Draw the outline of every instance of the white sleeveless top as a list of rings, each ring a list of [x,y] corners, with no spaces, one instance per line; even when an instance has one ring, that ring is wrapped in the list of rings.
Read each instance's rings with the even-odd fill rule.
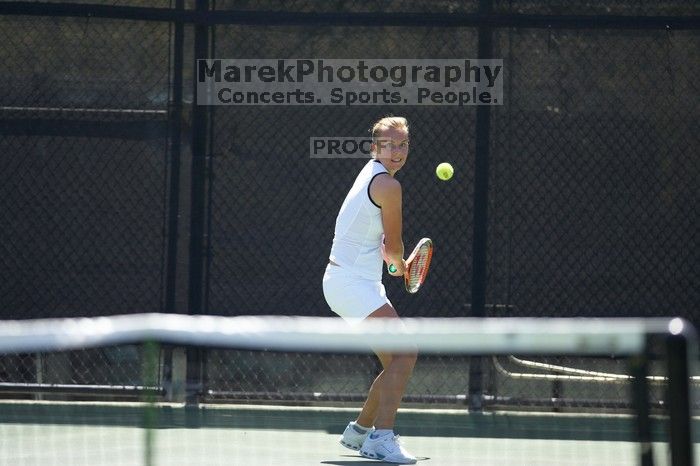
[[[369,186],[374,177],[387,171],[381,163],[373,159],[368,162],[359,174],[344,201],[337,216],[334,237],[330,255],[330,260],[347,270],[366,279],[380,281],[382,276],[382,258],[380,248],[383,227],[381,215],[381,208],[372,201],[369,195]]]

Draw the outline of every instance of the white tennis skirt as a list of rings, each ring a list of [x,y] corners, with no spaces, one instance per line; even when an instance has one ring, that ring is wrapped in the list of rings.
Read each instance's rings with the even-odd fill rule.
[[[386,295],[385,287],[381,282],[363,278],[348,272],[339,266],[328,264],[323,279],[323,290],[325,298],[332,311],[340,316],[350,323],[356,323],[364,319],[385,304],[392,305]]]

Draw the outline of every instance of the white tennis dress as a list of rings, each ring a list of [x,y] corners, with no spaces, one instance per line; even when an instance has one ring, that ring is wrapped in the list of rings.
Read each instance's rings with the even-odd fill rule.
[[[358,322],[385,304],[391,304],[386,295],[385,287],[381,284],[383,261],[380,249],[383,227],[380,207],[373,202],[369,194],[370,183],[376,176],[388,172],[381,163],[371,159],[360,172],[341,206],[336,222],[333,242],[329,259],[338,265],[328,265],[323,278],[323,288],[325,299],[334,312],[350,322]]]

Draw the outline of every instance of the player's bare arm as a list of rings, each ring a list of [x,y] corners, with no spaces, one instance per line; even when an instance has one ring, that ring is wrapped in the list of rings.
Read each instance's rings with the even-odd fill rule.
[[[400,182],[394,178],[388,175],[380,175],[372,183],[370,187],[370,194],[372,198],[381,208],[384,237],[385,251],[387,262],[394,265],[397,269],[393,272],[388,272],[394,276],[403,276],[405,269],[405,263],[403,258],[404,252],[404,246],[402,236],[402,192]]]

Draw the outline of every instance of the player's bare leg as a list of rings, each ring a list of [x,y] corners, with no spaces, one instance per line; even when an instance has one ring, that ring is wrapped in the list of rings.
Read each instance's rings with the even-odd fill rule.
[[[367,437],[360,451],[362,455],[370,458],[379,459],[389,462],[415,463],[416,458],[409,454],[398,442],[398,436],[394,435],[393,428],[397,412],[407,384],[415,365],[417,356],[416,352],[394,353],[375,351],[381,362],[384,369],[375,380],[371,387],[365,404],[356,422],[361,425],[368,425],[372,419],[377,430]],[[368,318],[398,318],[396,311],[387,303],[372,314]]]
[[[361,426],[371,427],[374,426],[380,399],[380,388],[384,376],[384,372],[391,362],[391,355],[387,354],[377,354],[380,360],[383,370],[375,379],[370,388],[367,398],[359,415],[355,422]]]
[[[382,364],[383,370],[375,380],[371,387],[365,405],[356,422],[362,425],[373,425],[378,429],[393,429],[396,414],[408,381],[413,371],[417,356],[415,352],[394,354],[380,351],[375,351]],[[368,318],[399,318],[392,305],[386,304],[371,314]]]

